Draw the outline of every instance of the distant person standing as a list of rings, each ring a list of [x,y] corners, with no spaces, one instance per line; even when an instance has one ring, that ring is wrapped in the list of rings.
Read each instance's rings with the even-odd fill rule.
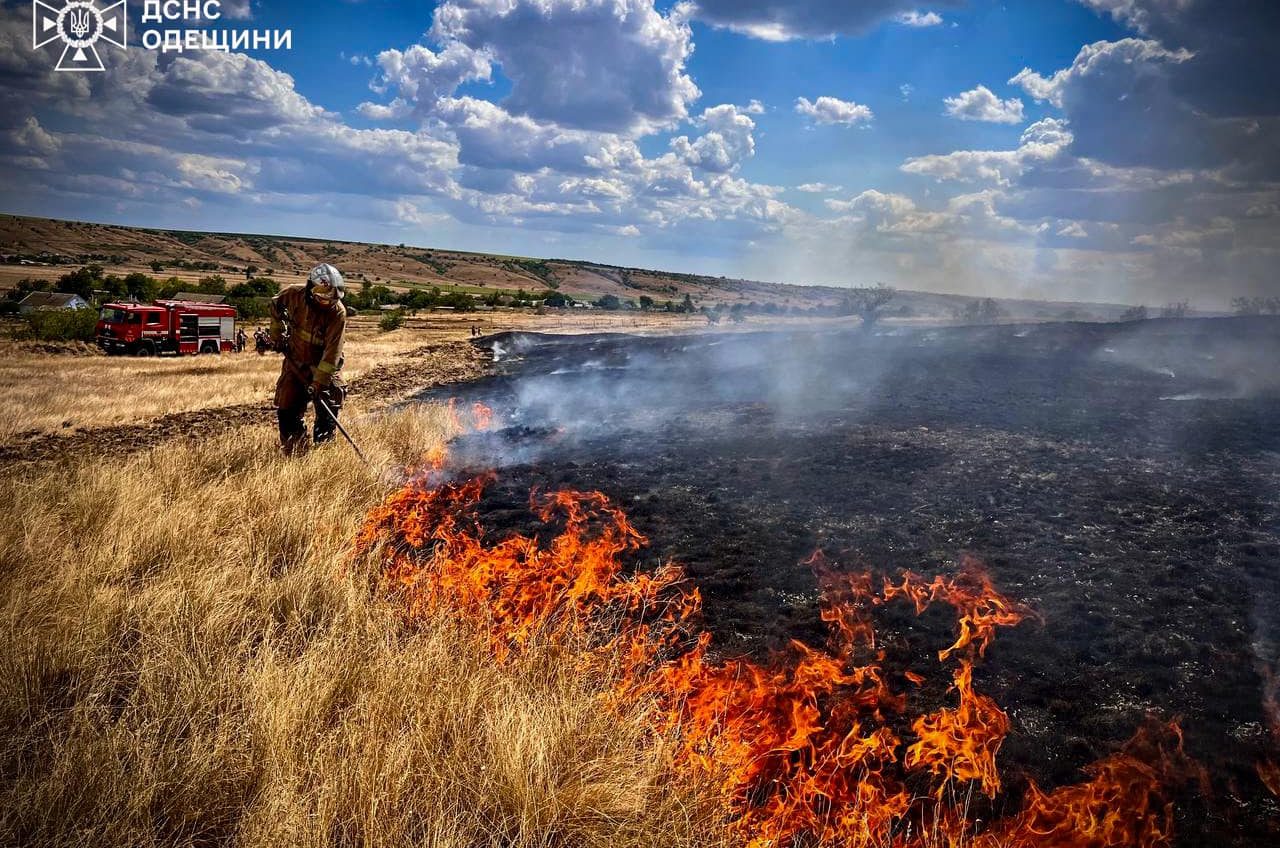
[[[321,264],[312,269],[304,287],[289,287],[273,299],[271,310],[271,343],[284,354],[284,361],[275,396],[281,447],[286,457],[307,450],[304,416],[309,401],[315,401],[314,442],[320,444],[332,439],[336,426],[336,419],[345,398],[345,389],[340,378],[347,313],[342,301],[345,291],[345,281],[338,269],[331,264]]]
[[[237,353],[243,353],[247,344],[247,335],[242,327],[237,329],[235,340],[235,348]]]

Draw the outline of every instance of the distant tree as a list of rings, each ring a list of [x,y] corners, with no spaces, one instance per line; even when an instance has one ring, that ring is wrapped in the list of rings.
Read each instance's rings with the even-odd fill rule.
[[[390,332],[398,329],[403,326],[405,319],[405,313],[403,309],[395,309],[397,310],[387,312],[379,321],[379,329],[384,332]]]
[[[219,295],[225,295],[227,292],[227,287],[225,279],[220,275],[212,275],[200,279],[198,285],[198,289],[202,294]]]
[[[685,293],[681,306],[681,311],[687,313],[693,313],[696,309],[692,300],[690,293]]]
[[[160,284],[155,278],[140,272],[134,272],[123,278],[125,293],[136,300],[142,302],[150,302],[159,296]]]
[[[1120,316],[1120,321],[1135,321],[1146,320],[1148,317],[1148,311],[1146,305],[1136,305],[1128,308],[1123,311]]]
[[[1160,317],[1165,318],[1185,318],[1189,310],[1189,301],[1170,302],[1164,305],[1161,310]]]
[[[552,292],[544,293],[543,300],[545,305],[554,308],[564,308],[568,306],[570,302],[570,298],[566,295],[560,292]]]
[[[185,284],[178,276],[171,276],[160,282],[157,294],[157,299],[166,299],[174,297],[178,292],[183,290]]]
[[[162,273],[165,268],[164,264],[159,260],[154,260],[149,263],[152,271],[157,274]]]
[[[226,302],[237,309],[243,318],[263,318],[269,314],[269,299],[279,292],[279,285],[272,279],[265,277],[256,277],[245,282],[235,284],[226,290]]]
[[[1232,307],[1237,316],[1249,316],[1260,315],[1265,307],[1265,300],[1259,297],[1237,297],[1232,300]]]
[[[21,300],[34,291],[48,291],[52,290],[52,285],[50,281],[42,279],[30,278],[22,278],[17,285],[7,291],[7,298],[11,301],[16,302]]]
[[[841,314],[861,316],[863,329],[871,328],[879,318],[882,310],[896,295],[896,289],[882,284],[871,287],[858,287],[850,289],[845,295],[838,307]]]
[[[983,323],[996,323],[1008,313],[992,298],[986,298],[982,301],[982,305],[980,317]]]
[[[639,306],[641,310],[648,311],[653,309],[655,302],[653,298],[647,295],[641,295],[639,298]]]
[[[76,294],[88,302],[93,300],[95,291],[106,289],[106,281],[104,277],[102,265],[88,265],[58,277],[57,291]]]
[[[985,298],[980,300],[972,300],[967,303],[963,312],[964,319],[972,323],[997,323],[1006,313],[993,298]]]
[[[610,294],[605,294],[596,301],[596,306],[601,309],[608,310],[616,310],[621,308],[621,301],[616,295]]]

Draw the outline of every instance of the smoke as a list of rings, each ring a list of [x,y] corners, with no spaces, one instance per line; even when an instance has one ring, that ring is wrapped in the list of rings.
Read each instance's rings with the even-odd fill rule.
[[[594,448],[614,442],[620,455],[657,442],[674,430],[731,432],[735,428],[804,429],[835,413],[847,420],[862,415],[884,396],[883,380],[905,346],[929,345],[930,337],[891,330],[874,333],[805,330],[788,332],[646,338],[619,336],[542,337],[531,334],[506,334],[488,340],[501,375],[451,395],[462,401],[478,400],[493,408],[499,429],[463,440],[452,456],[461,463],[497,467],[531,463],[549,451],[565,452],[577,444],[591,443]]]
[[[1243,400],[1274,394],[1280,391],[1280,337],[1273,329],[1274,322],[1264,318],[1252,321],[1235,320],[1198,322],[1142,321],[1127,324],[1097,353],[1100,360],[1141,369],[1168,378],[1170,390],[1160,396],[1162,400],[1175,401],[1213,400]]]

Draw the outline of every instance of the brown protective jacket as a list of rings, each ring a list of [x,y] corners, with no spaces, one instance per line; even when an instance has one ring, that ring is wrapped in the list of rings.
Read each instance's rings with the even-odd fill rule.
[[[302,372],[310,375],[311,382],[319,389],[326,387],[337,377],[343,363],[343,347],[347,312],[341,301],[329,306],[324,306],[307,297],[303,286],[285,289],[271,301],[271,338],[278,349],[284,342],[284,328],[287,321],[289,331],[285,355]],[[286,362],[285,371],[290,370]]]

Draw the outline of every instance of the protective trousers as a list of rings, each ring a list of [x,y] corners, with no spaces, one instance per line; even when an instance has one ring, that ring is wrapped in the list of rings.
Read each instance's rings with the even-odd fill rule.
[[[309,401],[307,390],[309,385],[286,364],[277,383],[275,401],[282,450],[288,457],[307,449],[306,432],[303,417]],[[317,391],[316,398],[325,402],[332,415],[317,401],[312,438],[317,445],[332,440],[337,425],[336,420],[345,399],[345,388],[336,381]]]

